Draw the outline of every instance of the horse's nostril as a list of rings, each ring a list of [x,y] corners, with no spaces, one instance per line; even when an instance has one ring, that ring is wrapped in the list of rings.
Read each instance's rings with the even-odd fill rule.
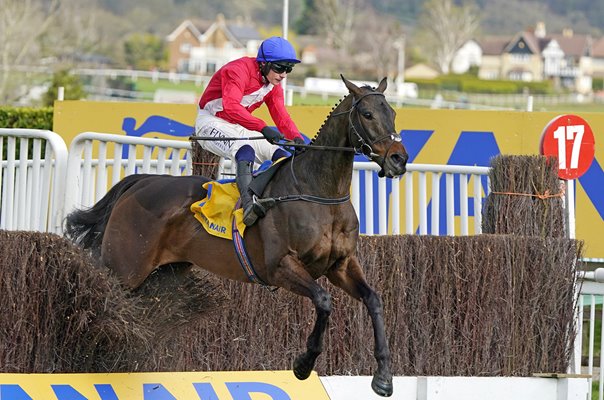
[[[397,164],[401,164],[404,165],[406,164],[408,159],[408,155],[406,154],[396,153],[391,155],[392,160]]]

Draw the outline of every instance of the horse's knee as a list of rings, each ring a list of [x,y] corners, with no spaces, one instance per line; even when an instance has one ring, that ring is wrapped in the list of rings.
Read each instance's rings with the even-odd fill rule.
[[[321,291],[314,299],[314,304],[318,312],[324,315],[329,316],[331,312],[332,308],[332,304],[331,297],[329,293],[325,291]]]
[[[380,298],[375,291],[370,291],[366,297],[364,298],[364,302],[367,308],[367,309],[372,310],[376,312],[382,313],[382,303]]]

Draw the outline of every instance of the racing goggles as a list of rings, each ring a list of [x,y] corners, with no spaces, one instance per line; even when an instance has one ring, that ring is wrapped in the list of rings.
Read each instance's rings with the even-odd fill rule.
[[[270,66],[271,70],[277,73],[278,74],[286,73],[288,74],[292,72],[293,68],[293,64],[291,63],[278,63],[272,62]]]

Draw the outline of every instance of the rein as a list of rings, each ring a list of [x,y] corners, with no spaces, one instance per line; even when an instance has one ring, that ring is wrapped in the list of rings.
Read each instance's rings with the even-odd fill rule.
[[[339,151],[358,152],[354,148],[346,147],[331,146],[315,145],[299,144],[292,142],[287,142],[285,143],[277,143],[280,145],[290,147],[326,151]],[[236,138],[228,137],[230,138],[207,137],[193,135],[189,136],[189,140],[202,141],[240,141],[247,140],[265,140],[265,137],[261,136],[255,137],[242,137]]]

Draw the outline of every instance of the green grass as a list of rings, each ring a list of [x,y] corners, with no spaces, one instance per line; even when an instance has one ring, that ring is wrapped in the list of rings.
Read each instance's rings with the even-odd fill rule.
[[[190,81],[182,81],[177,83],[161,80],[154,82],[150,79],[146,78],[138,78],[135,82],[136,90],[142,92],[154,92],[158,89],[162,89],[193,92],[200,96],[204,89],[204,84],[199,86]],[[303,97],[298,93],[294,93],[294,105],[335,105],[340,101],[341,97],[335,96],[329,96],[325,98],[320,95],[309,94]]]
[[[154,92],[158,89],[164,89],[186,91],[193,92],[201,94],[204,88],[203,84],[199,86],[194,83],[196,82],[186,81],[182,81],[178,83],[174,83],[169,81],[163,80],[158,80],[157,82],[153,82],[151,79],[145,78],[139,78],[135,81],[135,86],[137,91],[144,92]]]
[[[176,83],[164,80],[159,80],[155,82],[148,78],[138,78],[135,82],[136,91],[153,93],[158,89],[163,89],[193,92],[200,96],[204,89],[204,84],[198,86],[195,82],[189,81],[183,81]],[[535,104],[534,109],[536,111],[563,112],[567,113],[588,112],[604,112],[604,104],[590,103],[584,104],[565,104],[549,105],[543,106],[539,104]],[[294,94],[293,104],[297,105],[320,106],[334,106],[341,100],[341,96],[329,96],[325,97],[317,94],[308,94],[304,96],[296,92]],[[421,107],[405,103],[404,107]]]
[[[542,106],[535,106],[533,111],[539,111],[562,112],[566,113],[589,112],[604,112],[604,104],[594,103],[586,103],[582,104],[563,104]]]

